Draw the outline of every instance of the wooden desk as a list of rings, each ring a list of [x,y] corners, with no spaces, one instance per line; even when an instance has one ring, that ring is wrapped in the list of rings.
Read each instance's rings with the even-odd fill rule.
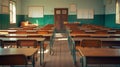
[[[52,36],[52,32],[51,34],[27,34],[27,36],[32,36],[37,35],[45,37],[49,37]]]
[[[80,59],[81,61],[80,62],[82,63],[82,67],[87,67],[87,64],[120,64],[120,49],[116,49],[104,48],[79,48],[79,51],[82,57]]]
[[[3,36],[7,38],[41,38],[41,37],[45,38],[46,41],[50,41],[50,37],[52,36],[52,32],[51,34],[23,34],[25,35],[21,34],[1,34],[0,37],[4,37]]]
[[[86,33],[94,33],[98,30],[85,30]],[[117,31],[115,30],[107,30],[108,33],[115,33]]]
[[[5,37],[12,38],[27,38],[27,35],[26,34],[22,35],[24,34],[5,34]]]
[[[7,37],[22,37],[33,36],[37,36],[35,35],[39,36],[48,37],[52,36],[52,32],[51,34],[2,34],[0,35],[5,35]]]
[[[37,40],[40,46],[40,63],[41,65],[44,64],[44,50],[43,52],[44,48],[44,45],[43,45],[45,38],[0,38],[0,39],[4,41],[15,42],[18,40],[22,39],[25,40],[25,39],[29,40],[33,39],[31,40]]]
[[[9,30],[21,30],[23,28],[9,28]]]
[[[0,30],[0,34],[8,34],[8,32],[12,32],[10,33],[17,31],[15,30]]]
[[[29,34],[36,34],[37,32],[37,30],[27,30],[25,31]]]
[[[6,55],[19,54],[23,54],[27,57],[33,57],[32,62],[33,66],[35,67],[35,57],[34,57],[38,50],[37,48],[11,48],[3,49],[5,48],[0,48],[0,55]],[[12,63],[12,60],[11,61]],[[18,61],[19,61],[19,60],[18,59]],[[6,60],[6,62],[7,62],[7,61]]]
[[[100,38],[104,38],[102,37],[106,38],[104,37],[109,38],[120,38],[120,34],[70,34],[70,36],[75,37],[89,37],[96,38],[94,37],[98,38],[96,37]]]
[[[120,38],[88,38],[90,37],[83,38],[77,37],[73,37],[73,40],[76,42],[80,42],[84,39],[90,39],[101,40],[102,42],[102,46],[108,46],[106,47],[116,46],[120,46]]]

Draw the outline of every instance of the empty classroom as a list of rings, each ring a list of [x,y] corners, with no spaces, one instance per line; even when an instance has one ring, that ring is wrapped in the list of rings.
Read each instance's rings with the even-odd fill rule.
[[[120,67],[120,0],[48,0],[50,1],[42,0],[0,0],[0,67]]]

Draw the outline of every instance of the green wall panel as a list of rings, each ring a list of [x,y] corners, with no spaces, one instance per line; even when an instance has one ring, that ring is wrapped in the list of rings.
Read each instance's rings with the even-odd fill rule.
[[[24,15],[17,15],[16,18],[17,18],[16,21],[16,26],[19,27],[20,27],[20,23],[25,20],[24,17]]]
[[[93,24],[100,25],[104,26],[104,15],[94,15],[94,19],[77,19],[77,16],[75,15],[69,15],[68,20],[70,23],[75,22],[80,22],[80,24]]]
[[[2,29],[2,15],[0,13],[0,29]]]
[[[103,25],[104,27],[104,15],[96,15],[95,14],[94,19],[77,19],[77,16],[75,15],[69,15],[68,18],[68,22],[71,23],[76,22],[80,22],[82,24],[90,24]],[[44,26],[48,24],[54,24],[54,16],[52,15],[44,15],[44,17],[42,18],[28,18],[28,22],[29,21],[34,24],[35,22],[35,24],[38,23],[40,27],[41,26]],[[20,20],[16,22],[19,22],[25,19],[26,18],[23,19],[22,17],[24,16],[20,16],[17,20]]]
[[[40,27],[41,26],[44,26],[48,24],[54,24],[54,16],[52,15],[44,15],[44,17],[42,18],[28,18],[28,22],[29,21],[34,24],[35,22],[35,24],[38,23]]]
[[[9,17],[10,18],[8,14],[0,14],[0,29],[8,29],[10,25],[10,22],[9,19],[10,21]],[[16,26],[14,26],[15,28],[17,26],[18,28],[20,24],[20,22],[24,20],[24,15],[17,15],[16,18]]]
[[[38,23],[40,25],[38,26],[43,26],[44,22],[44,19],[42,18],[31,18],[27,19],[30,20],[28,21],[34,24]]]
[[[44,15],[44,20],[46,24],[54,24],[54,16],[52,15]],[[44,23],[44,25],[45,25],[45,24]]]
[[[77,16],[75,15],[69,15],[68,18],[68,22],[71,23],[77,22]]]
[[[100,25],[104,26],[105,24],[105,18],[104,20],[105,16],[106,15],[96,15],[94,16],[94,20],[93,24]]]
[[[0,14],[0,29],[8,29],[9,27],[9,15],[7,14]]]
[[[118,29],[120,29],[120,24],[116,24],[115,21],[115,14],[106,14],[105,17],[105,26],[108,27]]]
[[[104,20],[105,22],[104,18],[104,15],[96,15],[95,14],[94,19],[77,19],[77,16],[75,15],[69,15],[68,18],[68,22],[71,23],[76,22],[80,22],[82,24],[93,24],[100,25],[104,26]],[[44,15],[44,17],[42,18],[28,18],[27,20],[34,24],[35,22],[35,24],[38,23],[40,27],[41,26],[44,26],[48,24],[54,24],[54,16],[52,15]],[[1,27],[0,28],[3,29],[10,27],[9,26],[9,15],[1,14],[0,15],[0,20],[1,18],[0,22],[2,22],[0,24],[3,26]],[[25,21],[25,15],[17,15],[17,21],[16,26],[19,27],[21,22],[24,21]],[[112,19],[108,17],[111,17],[109,16],[107,17],[106,15],[105,18]],[[106,26],[108,26],[110,25],[106,23]],[[106,22],[109,22],[107,19]],[[114,16],[113,14],[112,16]],[[118,26],[119,28],[119,25]]]

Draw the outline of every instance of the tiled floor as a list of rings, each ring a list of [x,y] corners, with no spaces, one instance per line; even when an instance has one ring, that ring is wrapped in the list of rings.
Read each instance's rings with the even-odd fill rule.
[[[74,67],[73,60],[72,62],[72,57],[68,48],[68,47],[67,43],[64,42],[68,42],[64,40],[63,39],[61,43],[61,41],[59,42],[60,41],[55,41],[54,48],[53,47],[54,53],[54,55],[50,56],[45,58],[46,63],[45,67]]]

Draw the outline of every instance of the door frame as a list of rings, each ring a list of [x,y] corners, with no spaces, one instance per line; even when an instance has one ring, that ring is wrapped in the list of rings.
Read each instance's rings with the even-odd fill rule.
[[[56,28],[60,29],[59,30],[65,27],[64,25],[64,21],[68,22],[66,21],[68,21],[68,8],[54,8],[54,19],[55,23],[54,23]],[[56,14],[57,12],[55,11],[60,10],[58,13],[60,14]],[[63,11],[64,10],[66,11]],[[65,13],[64,14],[64,12],[65,12]]]

